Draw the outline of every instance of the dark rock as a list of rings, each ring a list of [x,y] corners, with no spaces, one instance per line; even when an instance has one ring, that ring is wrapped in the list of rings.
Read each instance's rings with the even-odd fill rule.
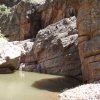
[[[0,74],[7,74],[15,72],[14,71],[14,69],[9,67],[0,67]]]

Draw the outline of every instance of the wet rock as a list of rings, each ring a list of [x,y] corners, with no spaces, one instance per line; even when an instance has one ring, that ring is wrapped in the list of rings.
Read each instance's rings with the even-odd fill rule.
[[[11,67],[0,67],[0,74],[7,74],[15,72],[14,71],[13,67],[9,66]]]

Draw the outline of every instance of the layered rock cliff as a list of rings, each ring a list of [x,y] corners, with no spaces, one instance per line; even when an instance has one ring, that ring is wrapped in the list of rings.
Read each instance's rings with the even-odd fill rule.
[[[6,35],[6,37],[8,37],[11,41],[14,40],[23,40],[29,38],[33,38],[31,37],[35,38],[36,36],[36,35],[40,29],[44,28],[49,25],[58,21],[64,18],[72,16],[77,15],[77,10],[75,9],[71,6],[67,4],[65,0],[61,1],[57,0],[49,1],[51,2],[47,1],[45,3],[45,0],[36,1],[32,0],[28,1],[26,0],[22,0],[16,5],[11,7],[11,13],[8,15],[3,14],[3,15],[0,16],[1,17],[0,20],[1,24],[0,25],[2,33]],[[5,3],[6,5],[6,2]]]
[[[99,11],[100,7],[100,1],[98,0],[83,0],[80,4],[79,10],[78,11],[77,24],[79,32],[79,40],[78,38],[79,44],[79,48],[80,56],[82,64],[82,69],[84,80],[91,80],[91,81],[100,79],[100,9]]]
[[[8,14],[1,14],[0,19],[1,23],[0,24],[1,28],[1,32],[11,41],[19,40],[19,41],[30,38],[33,38],[34,44],[33,48],[34,48],[32,52],[28,52],[27,54],[23,55],[20,56],[20,60],[19,61],[20,63],[24,63],[24,67],[22,69],[26,71],[35,71],[44,72],[52,74],[66,75],[75,76],[79,76],[81,75],[80,64],[80,60],[78,52],[77,43],[77,38],[78,38],[76,26],[76,18],[74,17],[66,19],[62,19],[64,18],[73,16],[77,16],[77,10],[75,9],[64,0],[62,1],[58,0],[48,1],[43,0],[38,2],[39,1],[35,1],[31,0],[31,1],[22,0],[19,2],[15,2],[19,4],[10,6],[10,13]],[[9,6],[6,1],[4,1],[6,5]],[[22,42],[18,42],[17,45],[20,43],[22,44]],[[60,20],[62,20],[60,22],[56,22]],[[44,29],[40,31],[39,32],[40,29]],[[13,42],[11,43],[15,43],[17,42]],[[54,24],[51,23],[56,23]],[[33,51],[33,56],[32,54]]]
[[[74,15],[77,16],[77,25],[79,33],[78,43],[80,58],[81,58],[82,70],[84,81],[89,81],[96,80],[100,79],[100,73],[99,69],[100,63],[100,28],[99,30],[100,23],[100,19],[99,15],[100,11],[100,1],[98,0],[46,0],[42,0],[42,2],[35,2],[34,0],[30,0],[33,2],[24,1],[26,0],[22,0],[15,3],[19,3],[11,8],[11,13],[7,15],[0,15],[1,29],[1,30],[5,35],[7,37],[11,40],[23,40],[29,38],[36,38],[36,40],[37,40],[36,36],[39,30],[44,28],[51,24],[56,22],[66,17],[70,17]],[[37,38],[39,36],[38,34]],[[78,15],[77,13],[78,11]],[[6,21],[5,19],[6,17]]]

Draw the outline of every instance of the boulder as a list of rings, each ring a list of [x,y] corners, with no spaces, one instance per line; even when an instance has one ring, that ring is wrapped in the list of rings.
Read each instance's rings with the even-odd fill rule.
[[[78,36],[76,26],[76,19],[75,17],[71,17],[62,20],[54,24],[49,25],[49,26],[44,29],[39,31],[36,37],[34,44],[34,49],[33,47],[34,55],[35,59],[39,65],[40,66],[38,66],[41,72],[44,72],[52,74],[64,75],[75,76],[79,76],[81,73],[80,64],[80,60],[78,52],[77,44],[77,40]]]
[[[9,72],[9,70],[19,69],[20,65],[20,63],[23,63],[27,62],[27,63],[31,60],[27,57],[31,56],[29,55],[31,50],[32,50],[33,44],[34,43],[29,41],[31,40],[19,41],[9,42],[5,40],[2,41],[1,39],[0,45],[0,49],[1,47],[0,52],[0,73],[5,73],[1,71]],[[25,56],[24,58],[22,57]]]
[[[12,44],[13,43],[5,42],[0,42],[0,49],[1,47],[0,52],[0,67],[14,67],[14,69],[18,69],[17,68],[19,65],[19,58],[21,54],[21,48]]]

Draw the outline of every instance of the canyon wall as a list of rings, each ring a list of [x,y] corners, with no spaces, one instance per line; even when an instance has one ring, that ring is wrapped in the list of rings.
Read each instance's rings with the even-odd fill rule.
[[[68,75],[72,76],[77,77],[81,76],[81,70],[80,58],[79,58],[77,42],[78,34],[76,26],[76,17],[72,17],[71,19],[71,16],[77,16],[77,10],[75,9],[70,5],[69,6],[65,0],[58,0],[48,1],[44,3],[39,3],[23,1],[23,0],[16,5],[11,8],[11,13],[8,15],[1,15],[0,21],[1,23],[0,24],[2,33],[11,41],[16,40],[20,41],[25,39],[32,38],[33,38],[32,41],[34,41],[33,50],[33,51],[23,55],[20,60],[21,63],[24,63],[25,67],[23,68],[22,69],[26,71],[34,71],[47,73],[52,74],[64,75]],[[63,19],[67,17],[69,18],[67,19]],[[45,36],[46,34],[46,38]],[[33,52],[33,56],[32,54]]]
[[[100,78],[100,0],[81,0],[79,9],[78,10],[77,24],[79,33],[79,37],[78,40],[79,44],[78,48],[79,46],[79,50],[82,66],[82,71],[84,80],[92,81],[97,80],[99,80]]]
[[[47,0],[46,2],[38,3],[33,2],[28,2],[21,0],[18,4],[11,8],[11,14],[6,16],[7,15],[0,15],[0,22],[1,30],[5,35],[7,37],[12,41],[13,40],[22,40],[30,38],[34,38],[35,39],[37,34],[39,30],[44,28],[51,24],[56,22],[64,18],[74,16],[74,15],[77,16],[77,27],[79,32],[77,33],[79,34],[78,43],[79,52],[81,60],[82,69],[83,77],[84,81],[88,81],[99,80],[100,78],[100,9],[100,0]],[[44,1],[46,0],[41,0]],[[6,22],[5,20],[6,18]]]
[[[30,38],[35,38],[39,30],[44,28],[49,25],[58,21],[64,18],[69,17],[76,15],[77,15],[77,10],[72,7],[73,6],[68,5],[66,1],[64,0],[55,0],[48,2],[50,1],[45,2],[45,0],[40,0],[44,2],[40,2],[34,1],[33,2],[25,0],[21,0],[17,5],[13,6],[10,8],[11,13],[9,14],[0,14],[0,25],[2,33],[5,34],[6,37],[9,38],[10,41],[17,40],[22,40]],[[6,5],[6,2],[5,3]]]

